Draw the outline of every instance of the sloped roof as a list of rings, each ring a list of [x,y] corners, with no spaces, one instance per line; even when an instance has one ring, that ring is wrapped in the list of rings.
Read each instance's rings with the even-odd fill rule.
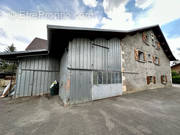
[[[114,37],[118,37],[121,39],[125,37],[127,35],[132,35],[138,32],[142,32],[148,30],[153,30],[153,31],[157,37],[160,42],[164,52],[170,61],[172,61],[176,60],[176,59],[172,53],[166,40],[163,34],[159,25],[150,26],[132,30],[128,31],[123,31],[106,29],[88,28],[79,27],[75,27],[51,25],[47,25],[48,31],[48,42],[49,52],[55,54],[60,52],[57,53],[57,50],[62,50],[66,48],[67,42],[68,41],[73,39],[71,38],[80,37],[84,37],[92,39],[97,37],[100,36],[109,39]],[[61,46],[58,45],[61,44]]]
[[[29,45],[26,49],[26,51],[7,54],[8,53],[0,53],[0,58],[4,58],[5,57],[9,58],[13,58],[13,56],[19,57],[34,55],[40,55],[49,54],[58,55],[62,54],[65,48],[67,48],[68,43],[72,38],[79,37],[87,37],[91,39],[100,36],[102,36],[106,38],[118,37],[122,39],[123,38],[127,35],[131,35],[136,33],[138,32],[142,32],[148,30],[153,30],[155,34],[160,42],[164,52],[170,61],[172,61],[176,60],[176,59],[172,53],[166,40],[159,26],[160,25],[151,26],[133,30],[129,31],[108,30],[106,29],[88,28],[74,27],[70,27],[51,25],[47,25],[48,33],[48,41],[43,39],[37,38],[34,39]]]
[[[173,68],[179,66],[180,66],[180,63],[178,63],[172,66],[170,67]]]
[[[36,37],[27,47],[25,50],[27,51],[30,50],[37,50],[44,49],[48,50],[48,47],[47,40],[41,39]]]
[[[22,57],[35,56],[48,55],[48,53],[49,55],[48,50],[44,49],[39,49],[41,50],[32,50],[24,51],[10,52],[6,52],[0,53],[0,58],[8,60],[15,60]]]

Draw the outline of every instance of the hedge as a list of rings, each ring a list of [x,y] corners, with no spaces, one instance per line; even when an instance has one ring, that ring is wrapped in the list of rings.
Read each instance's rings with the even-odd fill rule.
[[[172,82],[176,84],[180,84],[180,76],[173,76],[172,78]]]

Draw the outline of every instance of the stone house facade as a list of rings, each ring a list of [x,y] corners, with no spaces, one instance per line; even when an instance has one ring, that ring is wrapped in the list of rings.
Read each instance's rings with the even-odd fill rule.
[[[169,58],[168,58],[160,44],[161,44],[158,40],[155,34],[152,30],[150,30],[140,33],[138,33],[132,36],[127,36],[123,39],[122,40],[122,51],[123,55],[122,59],[123,77],[123,83],[124,91],[138,90],[151,89],[158,88],[167,87],[171,86],[172,82],[170,62]]]

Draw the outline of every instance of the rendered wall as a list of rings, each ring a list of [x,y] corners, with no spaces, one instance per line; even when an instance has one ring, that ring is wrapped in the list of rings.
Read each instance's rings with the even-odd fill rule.
[[[137,34],[130,36],[126,36],[122,41],[122,63],[123,79],[123,91],[141,90],[158,88],[167,87],[171,86],[172,84],[171,73],[170,62],[166,55],[161,47],[160,50],[154,49],[156,48],[151,45],[147,45],[143,42],[142,37],[142,33],[137,33]],[[155,63],[145,62],[146,63],[139,62],[135,60],[134,51],[135,48],[141,50],[146,53],[146,58],[148,53],[152,55],[150,56],[158,56],[160,59],[160,66],[153,64]],[[152,84],[147,85],[147,82],[146,77],[148,76],[155,76],[156,78],[156,84]],[[162,84],[161,83],[161,75],[167,75],[167,81],[168,81],[166,85]],[[151,32],[153,31],[148,31]]]

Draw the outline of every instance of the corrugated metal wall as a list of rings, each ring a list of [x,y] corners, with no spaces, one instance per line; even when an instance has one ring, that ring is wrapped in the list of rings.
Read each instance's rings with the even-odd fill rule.
[[[71,70],[71,77],[70,102],[74,103],[92,100],[92,75],[93,71],[121,71],[121,51],[120,40],[116,38],[115,38],[108,40],[101,38],[93,40],[94,41],[87,39],[81,38],[77,38],[72,40],[69,44],[68,68]]]
[[[76,103],[88,101],[92,100],[92,92],[91,90],[92,86],[91,79],[92,71],[84,71],[76,70],[72,70],[71,72],[71,76],[70,93],[70,102],[72,103]]]
[[[68,102],[70,93],[70,74],[68,68],[67,70],[68,58],[68,53],[66,50],[62,56],[62,57],[60,61],[60,74],[59,79],[60,77],[60,81],[59,85],[60,83],[59,90],[59,95],[65,104]]]
[[[59,60],[51,57],[49,56],[40,56],[36,57],[31,57],[23,58],[19,60],[19,65],[17,70],[17,74],[16,91],[15,97],[29,96],[40,95],[45,94],[49,92],[49,88],[51,84],[54,80],[59,80]]]
[[[96,39],[92,41],[92,40],[80,38],[78,39],[79,38],[75,39],[71,42],[69,44],[69,59],[68,66],[72,68],[88,69],[103,70],[110,70],[121,71],[121,55],[120,40],[116,38],[110,40],[102,39]],[[99,46],[93,45],[93,43],[94,43],[101,46]],[[102,46],[106,47],[107,48],[99,47]]]

